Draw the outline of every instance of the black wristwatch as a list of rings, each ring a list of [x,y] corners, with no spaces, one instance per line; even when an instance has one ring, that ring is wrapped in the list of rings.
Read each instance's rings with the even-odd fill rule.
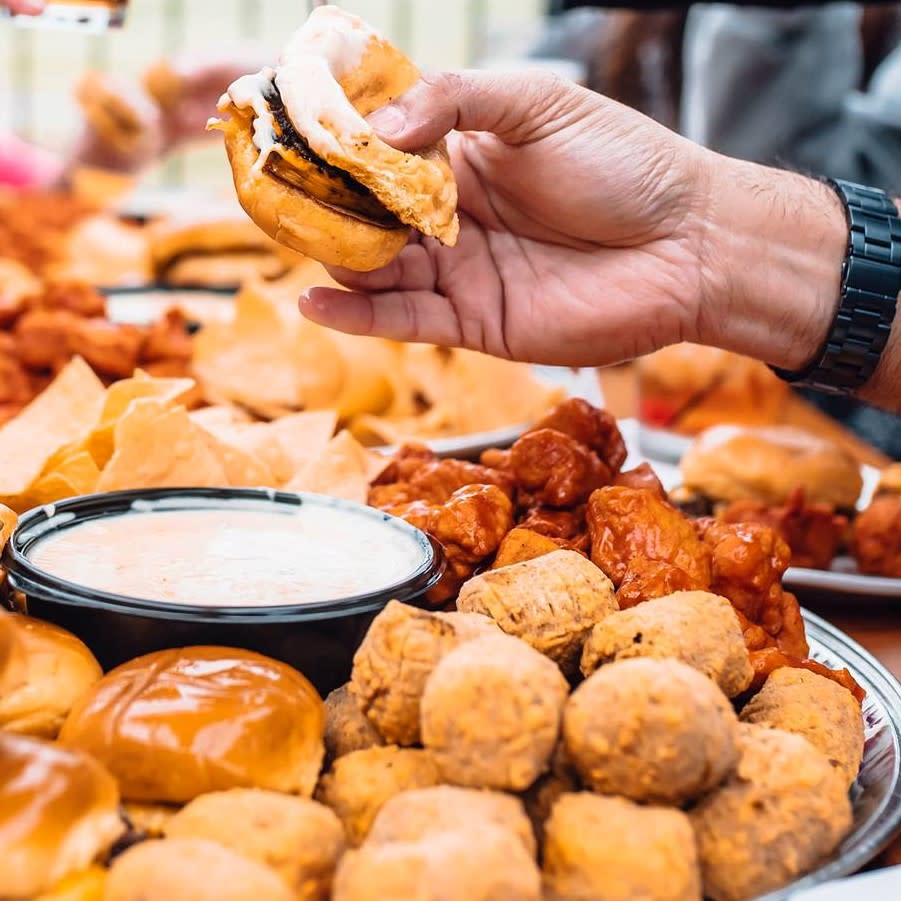
[[[889,337],[895,317],[901,282],[901,219],[893,202],[883,191],[829,178],[826,182],[837,192],[844,205],[849,228],[849,243],[842,269],[840,304],[825,344],[813,363],[801,371],[793,372],[773,367],[777,375],[789,382],[831,394],[848,394],[864,385],[874,373]]]

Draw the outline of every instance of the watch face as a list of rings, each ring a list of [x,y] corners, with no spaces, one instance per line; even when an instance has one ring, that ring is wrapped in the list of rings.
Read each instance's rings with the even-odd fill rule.
[[[39,30],[72,30],[93,33],[100,33],[110,29],[121,28],[125,22],[128,0],[51,0],[40,15],[14,15],[6,11],[5,16],[11,16],[18,27]]]

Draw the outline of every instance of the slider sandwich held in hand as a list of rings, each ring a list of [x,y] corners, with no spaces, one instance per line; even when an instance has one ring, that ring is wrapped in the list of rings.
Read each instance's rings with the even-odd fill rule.
[[[219,109],[227,118],[211,121],[209,127],[223,131],[239,201],[258,226],[281,244],[328,264],[364,271],[381,268],[397,256],[406,244],[412,228],[449,246],[456,242],[459,224],[456,214],[457,189],[444,142],[407,154],[388,145],[377,136],[365,117],[412,88],[421,75],[410,60],[355,16],[330,6],[317,8],[287,44],[278,66],[236,79],[219,102]]]

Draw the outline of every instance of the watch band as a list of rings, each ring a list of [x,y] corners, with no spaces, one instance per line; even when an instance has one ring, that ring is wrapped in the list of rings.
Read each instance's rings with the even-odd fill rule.
[[[832,394],[848,394],[865,384],[875,371],[888,340],[895,317],[901,282],[901,219],[893,202],[883,191],[836,179],[828,179],[827,183],[837,192],[843,203],[849,228],[849,243],[842,269],[840,303],[825,344],[815,360],[802,371],[793,372],[773,367],[777,375],[789,382]]]

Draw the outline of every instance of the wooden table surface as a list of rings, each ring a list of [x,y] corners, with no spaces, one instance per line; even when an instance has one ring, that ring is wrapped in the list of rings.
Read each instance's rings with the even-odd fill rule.
[[[832,605],[814,610],[853,638],[886,666],[901,681],[901,597],[895,604],[889,599],[863,609],[852,600],[845,606]],[[839,424],[799,397],[792,395],[786,407],[783,421],[831,439],[848,450],[859,462],[880,468],[891,462],[886,456],[846,430]],[[637,408],[636,379],[631,366],[623,365],[599,371],[606,407],[619,418],[635,417]],[[876,866],[901,864],[901,836],[896,840],[876,862]]]

